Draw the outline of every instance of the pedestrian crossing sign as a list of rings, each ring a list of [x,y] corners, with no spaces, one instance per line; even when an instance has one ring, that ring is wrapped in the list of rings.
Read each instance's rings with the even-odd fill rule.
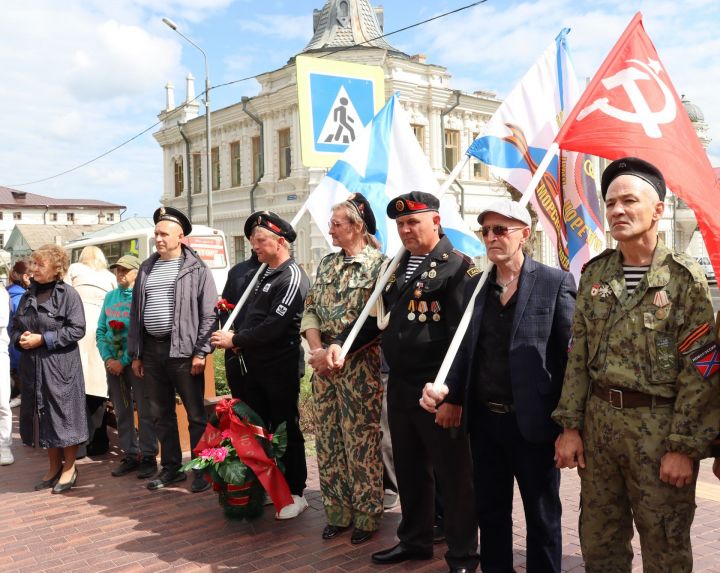
[[[378,66],[372,66],[314,57],[298,56],[296,61],[301,145],[303,164],[307,167],[330,167],[357,137],[359,132],[368,124],[385,103],[384,84],[384,70]]]

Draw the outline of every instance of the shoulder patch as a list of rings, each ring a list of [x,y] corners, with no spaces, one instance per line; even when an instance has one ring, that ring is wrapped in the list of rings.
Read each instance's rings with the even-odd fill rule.
[[[601,259],[606,257],[615,252],[615,249],[606,249],[605,251],[587,261],[581,268],[581,273],[583,273],[589,265]]]
[[[466,272],[467,275],[472,278],[482,273],[481,269],[475,266],[469,268]]]
[[[720,350],[716,342],[712,341],[703,346],[691,354],[689,357],[696,369],[705,380],[720,370]]]

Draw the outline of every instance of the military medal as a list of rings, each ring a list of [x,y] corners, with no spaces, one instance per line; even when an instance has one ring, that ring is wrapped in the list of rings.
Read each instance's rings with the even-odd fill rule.
[[[444,253],[443,252],[442,257],[443,260],[447,260],[449,257],[450,256],[446,253]]]
[[[420,278],[424,280],[425,279],[428,277],[428,272],[426,271],[421,274]]]
[[[415,308],[416,302],[417,301],[411,300],[408,305],[408,308],[409,312],[407,316],[407,317],[409,321],[413,321],[414,320],[416,316],[414,310],[415,312]]]
[[[655,317],[659,320],[664,320],[668,315],[668,311],[664,308],[659,308],[655,313]]]
[[[437,262],[435,261],[431,261],[430,263],[430,267],[433,268],[437,266]]]
[[[612,291],[609,285],[602,285],[600,288],[599,293],[601,297],[601,298],[605,298],[610,295]]]
[[[428,310],[428,306],[427,301],[418,301],[417,307],[419,315],[418,314],[418,319],[420,322],[424,322],[428,319],[426,314]]]
[[[655,293],[653,304],[658,307],[662,308],[669,305],[670,303],[667,293],[664,289]]]
[[[422,294],[422,290],[424,287],[424,282],[420,281],[417,281],[415,289],[413,293],[414,297],[418,299],[420,298]]]
[[[591,296],[595,296],[599,293],[600,289],[600,284],[596,283],[591,287]]]
[[[432,279],[436,277],[437,275],[435,269],[429,270],[428,277]]]
[[[431,304],[430,309],[433,314],[432,317],[433,321],[438,322],[441,318],[439,313],[441,308],[440,303],[437,301],[432,301]]]

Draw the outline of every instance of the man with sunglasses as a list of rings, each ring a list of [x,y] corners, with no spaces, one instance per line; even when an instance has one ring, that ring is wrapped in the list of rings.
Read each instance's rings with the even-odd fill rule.
[[[430,383],[425,388],[421,405],[432,413],[446,396],[462,390],[465,395],[465,424],[469,433],[473,459],[477,520],[480,530],[480,562],[483,573],[508,573],[513,571],[513,545],[512,516],[514,479],[518,484],[523,501],[527,527],[527,569],[529,573],[560,572],[562,553],[561,529],[560,474],[554,463],[554,441],[562,429],[550,419],[561,392],[576,291],[572,274],[535,262],[524,250],[531,233],[529,212],[517,203],[504,199],[492,204],[478,216],[488,257],[494,265],[486,282],[476,298],[469,328],[441,393],[435,394]],[[465,291],[468,300],[476,285],[471,283]]]
[[[471,459],[466,434],[452,430],[461,424],[462,393],[450,396],[433,417],[419,407],[418,400],[424,384],[436,376],[462,314],[462,295],[466,283],[478,272],[469,258],[455,250],[440,226],[439,201],[433,194],[415,191],[395,198],[388,204],[387,215],[395,220],[400,238],[407,251],[383,290],[382,301],[389,313],[366,321],[350,351],[361,348],[382,333],[381,344],[389,369],[387,390],[388,416],[398,488],[401,501],[402,519],[397,531],[400,542],[393,547],[374,553],[371,558],[375,564],[392,564],[410,560],[427,560],[433,558],[433,538],[435,483],[436,478],[442,491],[445,513],[444,526],[448,548],[445,557],[452,573],[473,573],[477,568],[477,525],[467,507],[473,503]],[[353,326],[349,325],[328,349],[329,362],[336,368],[341,367],[340,346]]]
[[[552,417],[565,428],[556,444],[557,467],[580,468],[582,509],[578,531],[587,572],[631,572],[633,557],[633,520],[639,533],[644,571],[690,573],[693,567],[690,532],[695,509],[695,486],[700,458],[707,456],[708,446],[719,430],[718,349],[714,334],[713,310],[704,272],[692,257],[669,250],[658,237],[658,226],[663,214],[666,185],[660,170],[640,158],[628,157],[613,161],[602,174],[601,189],[610,231],[617,244],[589,262],[582,274],[572,330],[573,338],[561,399]]]

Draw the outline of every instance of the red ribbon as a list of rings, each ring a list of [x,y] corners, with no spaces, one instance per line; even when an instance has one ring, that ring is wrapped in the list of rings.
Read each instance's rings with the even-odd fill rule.
[[[253,425],[237,416],[233,409],[233,405],[241,401],[237,399],[223,399],[216,406],[216,412],[219,422],[219,428],[208,423],[204,433],[193,451],[198,455],[203,449],[218,447],[223,440],[222,433],[226,430],[240,460],[253,471],[271,498],[277,511],[294,502],[285,478],[273,459],[269,458],[255,436],[267,439],[273,438],[264,428]]]

